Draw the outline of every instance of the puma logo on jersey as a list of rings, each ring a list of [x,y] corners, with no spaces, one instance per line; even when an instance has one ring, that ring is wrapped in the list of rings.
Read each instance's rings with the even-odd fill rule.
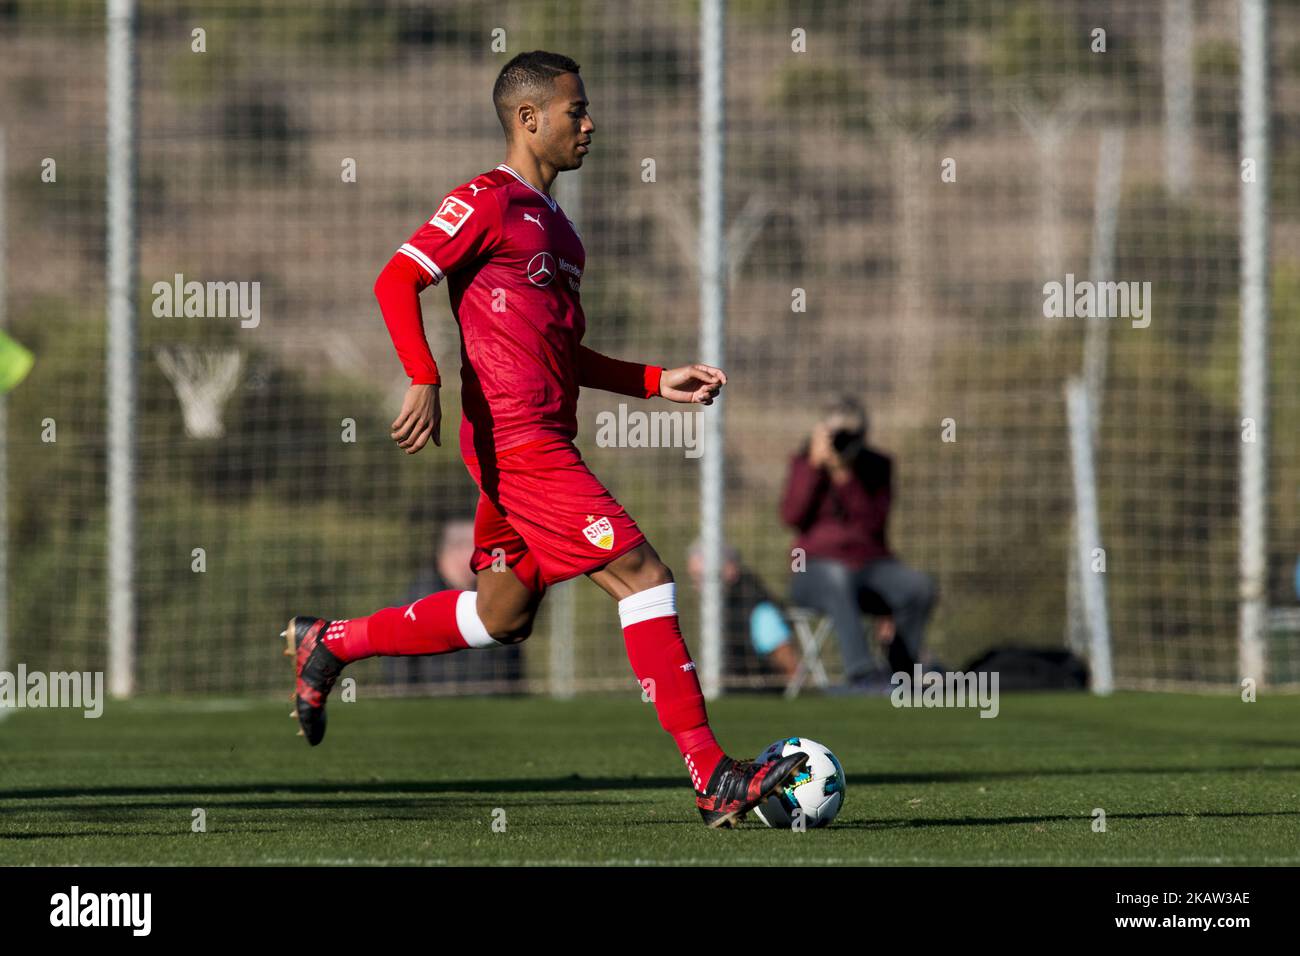
[[[545,232],[545,228],[540,219],[540,217],[534,217],[527,213],[523,213],[523,219],[534,223]]]
[[[476,197],[478,192],[485,188],[478,186],[471,182],[468,186],[473,192],[473,196]]]
[[[447,196],[444,200],[438,211],[428,224],[441,228],[449,236],[454,236],[459,229],[473,212],[474,208],[462,200],[452,196]]]

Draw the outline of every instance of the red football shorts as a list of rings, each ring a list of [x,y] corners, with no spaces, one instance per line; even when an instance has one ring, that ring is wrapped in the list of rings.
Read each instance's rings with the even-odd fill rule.
[[[647,540],[634,521],[588,468],[571,440],[556,438],[508,450],[501,456],[487,459],[465,458],[466,466],[481,491],[475,519],[474,537],[475,549],[471,564],[475,573],[489,567],[497,557],[513,568],[530,551],[544,583],[549,586],[597,569]]]

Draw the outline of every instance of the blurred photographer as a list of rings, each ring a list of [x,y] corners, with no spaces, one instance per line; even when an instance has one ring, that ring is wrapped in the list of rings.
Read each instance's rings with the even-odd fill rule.
[[[795,546],[804,550],[807,559],[806,570],[793,573],[791,593],[793,603],[818,610],[830,617],[840,646],[848,690],[868,691],[887,689],[890,672],[907,671],[921,658],[926,625],[936,600],[935,580],[897,560],[888,547],[886,529],[892,493],[892,460],[868,447],[868,419],[861,402],[846,396],[829,407],[805,446],[792,459],[781,507],[781,519],[797,531]],[[863,633],[863,613],[878,614],[876,639],[887,648],[889,670],[880,669]]]

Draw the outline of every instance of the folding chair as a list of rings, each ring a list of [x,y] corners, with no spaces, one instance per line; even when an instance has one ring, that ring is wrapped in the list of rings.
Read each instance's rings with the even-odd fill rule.
[[[828,687],[830,682],[821,658],[821,651],[827,638],[832,633],[832,623],[829,617],[817,610],[803,607],[788,608],[787,614],[800,645],[801,657],[795,673],[784,691],[786,699],[797,697],[810,676],[817,687],[822,688]]]

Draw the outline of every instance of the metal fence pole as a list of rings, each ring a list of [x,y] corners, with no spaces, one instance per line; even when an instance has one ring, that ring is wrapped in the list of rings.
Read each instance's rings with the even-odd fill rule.
[[[1269,156],[1268,9],[1266,0],[1241,0],[1241,160],[1254,162],[1253,182],[1243,175],[1241,186],[1240,395],[1241,417],[1254,423],[1254,440],[1242,442],[1240,465],[1239,647],[1239,676],[1254,678],[1260,686],[1266,682],[1264,641],[1267,604],[1267,531],[1266,527],[1268,446],[1269,224]]]
[[[7,396],[0,392],[0,671],[6,670],[10,662],[9,631],[9,596],[8,563],[9,548],[8,523],[8,461]],[[7,328],[7,250],[6,189],[7,177],[5,128],[0,126],[0,330]]]
[[[1088,639],[1091,690],[1097,695],[1109,695],[1113,689],[1113,670],[1104,572],[1092,569],[1093,549],[1102,547],[1091,428],[1092,414],[1086,385],[1078,378],[1067,381],[1065,389],[1069,429],[1076,521],[1076,557],[1075,564]]]
[[[1192,0],[1164,0],[1162,54],[1164,98],[1164,161],[1166,186],[1175,196],[1184,196],[1191,186],[1194,149],[1193,126],[1194,70],[1193,65],[1195,42]]]
[[[106,365],[108,497],[107,589],[108,593],[108,678],[110,693],[119,697],[129,696],[134,690],[134,648],[136,625],[135,586],[135,556],[136,322],[134,300],[136,283],[135,186],[136,159],[135,0],[110,0],[107,10],[107,355]]]
[[[700,362],[723,368],[725,336],[726,284],[726,256],[724,226],[725,90],[725,0],[704,0],[701,6],[701,100],[700,209]],[[712,699],[720,693],[724,618],[722,571],[725,522],[724,478],[725,458],[723,415],[727,402],[720,400],[704,411],[704,450],[701,460],[700,510],[703,575],[701,586],[701,682],[706,697]]]
[[[1095,282],[1111,281],[1114,269],[1115,251],[1121,192],[1125,135],[1122,127],[1109,127],[1103,130],[1099,139],[1096,182],[1094,194],[1094,217],[1089,272],[1089,278]],[[1095,456],[1099,443],[1099,430],[1104,400],[1109,339],[1110,319],[1095,317],[1087,320],[1082,376],[1087,392],[1090,420],[1089,424],[1091,449]],[[1086,653],[1089,641],[1082,594],[1079,589],[1081,578],[1078,562],[1080,532],[1076,508],[1068,566],[1067,595],[1066,645],[1077,653]]]
[[[546,601],[546,606],[550,624],[550,635],[548,653],[547,683],[551,698],[565,700],[575,697],[577,680],[576,646],[577,590],[573,582],[565,582],[550,589]],[[555,182],[555,197],[569,219],[578,225],[580,232],[583,215],[582,179],[579,173],[559,177]]]

